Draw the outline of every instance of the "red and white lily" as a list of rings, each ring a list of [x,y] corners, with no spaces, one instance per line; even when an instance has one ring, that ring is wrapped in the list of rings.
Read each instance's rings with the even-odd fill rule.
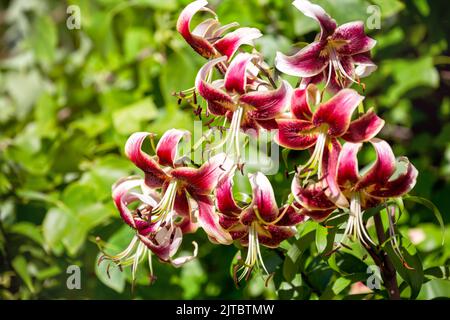
[[[316,86],[311,84],[305,89],[295,89],[292,95],[291,108],[292,118],[277,119],[278,127],[278,132],[275,138],[278,144],[288,149],[301,150],[315,147],[308,162],[300,167],[296,179],[303,178],[306,183],[310,176],[316,173],[319,179],[323,179],[323,183],[327,190],[328,195],[336,201],[344,201],[340,205],[346,205],[335,182],[337,156],[340,150],[339,138],[352,142],[362,142],[370,140],[380,131],[385,122],[371,110],[352,122],[352,114],[364,98],[353,89],[343,89],[326,102],[320,103],[320,93]]]
[[[375,45],[377,41],[365,35],[364,28],[364,23],[361,21],[352,22],[344,24],[338,27],[335,20],[328,15],[323,8],[306,0],[294,0],[293,5],[307,16],[315,20],[319,23],[321,31],[318,35],[315,41],[308,45],[292,56],[286,56],[278,51],[275,64],[277,69],[284,73],[295,76],[302,77],[301,88],[305,88],[307,84],[320,82],[326,80],[326,87],[334,91],[350,86],[353,83],[359,83],[359,78],[367,76],[376,70],[376,65],[370,60],[370,51]]]
[[[218,218],[214,213],[214,207],[210,195],[212,191],[223,174],[231,169],[231,163],[223,153],[213,157],[198,168],[188,167],[177,155],[178,144],[183,137],[189,136],[189,131],[170,129],[162,136],[156,147],[156,155],[152,157],[142,150],[143,141],[153,134],[145,132],[138,132],[131,135],[125,146],[125,153],[134,164],[145,173],[145,185],[153,189],[161,189],[162,199],[153,207],[149,218],[151,223],[158,229],[175,223],[177,213],[182,216],[192,216],[191,202],[197,203],[199,225],[207,232],[212,241],[219,243],[230,243],[232,237],[219,226]]]
[[[261,32],[255,28],[239,28],[232,32],[225,34],[230,29],[238,26],[238,23],[235,22],[222,26],[218,20],[214,11],[206,7],[209,1],[203,0],[198,0],[187,5],[180,15],[177,22],[177,30],[194,50],[202,56],[208,59],[222,56],[226,56],[229,61],[241,45],[253,45],[253,40],[262,36]],[[190,24],[192,17],[199,11],[207,11],[213,14],[214,18],[210,18],[205,20],[199,24],[191,31]]]
[[[144,180],[138,177],[130,177],[125,179],[121,179],[112,187],[114,203],[120,214],[124,222],[137,232],[126,249],[117,255],[111,255],[104,253],[100,261],[107,260],[111,260],[120,268],[132,265],[132,279],[134,280],[138,265],[147,257],[149,265],[151,278],[154,279],[152,263],[152,258],[153,254],[157,256],[160,261],[172,264],[173,266],[178,267],[191,260],[197,256],[198,247],[196,242],[193,242],[194,248],[193,255],[174,258],[182,242],[183,234],[197,231],[197,225],[191,221],[190,216],[183,212],[180,213],[176,212],[177,221],[172,224],[168,224],[162,227],[151,221],[151,213],[160,200],[159,194],[154,190],[149,188],[145,185]],[[136,209],[132,210],[130,208],[133,204]]]
[[[253,62],[261,57],[247,53],[238,53],[228,67],[223,79],[211,81],[213,71],[215,66],[225,61],[227,57],[220,57],[207,62],[199,71],[196,78],[196,90],[207,102],[208,110],[212,115],[225,117],[231,121],[229,131],[229,133],[223,143],[224,144],[228,142],[234,145],[236,153],[239,154],[239,133],[241,129],[247,131],[251,128],[256,134],[260,128],[272,129],[276,127],[275,119],[282,114],[289,103],[292,89],[288,82],[282,81],[278,89],[267,89],[268,84],[257,78],[258,71]]]
[[[346,142],[343,146],[337,161],[337,172],[336,180],[342,193],[348,200],[349,218],[341,242],[351,235],[365,245],[374,244],[366,230],[363,220],[364,210],[377,206],[387,199],[400,197],[407,193],[414,187],[418,173],[417,169],[412,165],[406,157],[401,157],[396,160],[391,148],[387,142],[377,138],[373,138],[369,141],[375,149],[377,157],[373,164],[361,174],[359,168],[357,155],[363,144],[361,143]],[[315,220],[321,221],[327,218],[337,207],[327,196],[321,186],[316,184],[304,188],[295,178],[292,184],[292,192],[299,203],[309,210],[315,210],[312,216]]]
[[[352,235],[366,245],[373,242],[365,229],[362,218],[364,210],[378,205],[387,199],[400,197],[409,192],[415,186],[418,173],[417,169],[412,165],[406,157],[400,157],[396,159],[392,149],[386,141],[376,138],[369,140],[376,152],[377,157],[374,163],[361,175],[358,163],[357,155],[363,144],[348,142],[344,144],[338,160],[338,168],[337,181],[343,193],[350,201],[350,215],[344,235],[343,240],[347,235]]]
[[[224,176],[219,183],[216,190],[217,208],[221,226],[229,232],[233,240],[237,240],[243,245],[248,247],[247,256],[244,263],[236,272],[243,271],[237,280],[237,283],[250,275],[254,267],[261,268],[267,274],[269,274],[264,264],[260,250],[260,244],[270,248],[277,248],[282,241],[291,237],[296,233],[295,225],[303,221],[307,218],[301,210],[292,205],[288,205],[278,208],[275,198],[272,186],[266,176],[259,172],[249,175],[253,196],[251,202],[243,206],[238,205],[234,198],[232,189],[233,173]]]

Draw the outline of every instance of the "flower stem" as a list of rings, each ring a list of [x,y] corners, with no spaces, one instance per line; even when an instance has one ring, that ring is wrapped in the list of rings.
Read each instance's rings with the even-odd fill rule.
[[[385,251],[381,249],[377,252],[374,247],[371,246],[366,248],[368,252],[376,264],[380,269],[383,282],[386,289],[391,300],[400,300],[400,293],[397,281],[396,275],[396,271],[391,260]],[[378,239],[380,244],[385,242],[386,240],[382,222],[381,217],[378,212],[374,217],[375,226]]]

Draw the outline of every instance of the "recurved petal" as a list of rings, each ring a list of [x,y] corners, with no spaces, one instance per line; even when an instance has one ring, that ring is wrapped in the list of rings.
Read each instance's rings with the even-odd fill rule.
[[[305,208],[304,213],[305,215],[309,217],[318,222],[320,222],[326,219],[334,210],[335,209],[321,210],[306,210]]]
[[[206,58],[209,58],[215,55],[215,51],[213,47],[201,34],[205,32],[206,25],[201,25],[198,29],[194,29],[196,33],[191,33],[190,28],[190,23],[193,16],[200,10],[205,7],[209,3],[205,0],[198,0],[193,2],[186,6],[181,13],[178,19],[177,24],[177,29],[178,31],[192,48],[201,55]]]
[[[293,92],[291,100],[291,112],[297,119],[310,121],[313,115],[311,110],[310,105],[315,105],[320,103],[320,98],[321,94],[317,87],[313,84],[309,84],[305,89],[301,89],[297,88]]]
[[[278,51],[275,60],[275,65],[278,70],[286,74],[299,77],[311,77],[316,75],[323,71],[328,65],[328,57],[320,53],[325,49],[326,42],[313,42],[305,47],[295,54],[291,56],[287,56]]]
[[[116,207],[119,211],[121,217],[124,221],[126,223],[131,227],[136,228],[136,225],[131,212],[128,208],[128,204],[136,200],[136,197],[127,197],[127,195],[132,189],[137,187],[142,184],[142,179],[131,179],[127,178],[125,179],[121,179],[114,184],[112,188],[112,196]]]
[[[230,244],[232,241],[231,235],[227,231],[223,229],[219,222],[219,215],[215,211],[214,203],[209,196],[197,195],[195,199],[198,205],[199,221],[200,225],[204,230],[208,236],[210,240],[214,243],[226,244]]]
[[[341,55],[353,55],[369,51],[375,46],[376,42],[375,40],[365,35],[364,28],[364,21],[356,21],[344,24],[338,27],[335,31],[332,37],[332,41],[338,41],[342,40],[343,44],[337,46],[336,51]]]
[[[227,34],[221,39],[214,43],[214,48],[223,55],[225,55],[229,60],[233,57],[234,53],[238,50],[240,46],[245,45],[249,45],[253,46],[253,40],[254,40],[262,36],[261,32],[258,29],[254,28],[243,27],[236,30]]]
[[[295,206],[290,205],[286,205],[279,209],[280,215],[282,215],[281,219],[275,224],[278,226],[294,226],[308,219],[308,218],[304,213],[305,209],[297,209],[293,207]],[[301,207],[300,204],[296,204],[297,207]]]
[[[137,234],[141,242],[143,242],[147,247],[149,249],[163,261],[168,262],[173,252],[177,251],[182,241],[179,241],[179,237],[182,235],[181,230],[177,229],[171,230],[164,228],[157,232],[157,236],[151,238],[141,234]],[[172,235],[175,241],[171,241]]]
[[[374,190],[369,191],[370,195],[374,197],[380,198],[384,198],[399,197],[409,192],[415,186],[418,173],[417,169],[412,165],[406,157],[402,157],[398,159],[397,167],[402,166],[402,171],[398,175],[394,174],[385,184],[381,185],[376,185]]]
[[[228,92],[236,92],[240,94],[244,94],[246,89],[247,81],[247,68],[253,56],[247,53],[238,53],[232,61],[229,66],[225,75],[225,87]]]
[[[232,160],[227,157],[223,152],[213,157],[203,164],[200,168],[182,167],[176,168],[171,171],[172,177],[183,183],[185,187],[191,195],[195,194],[206,195],[210,194],[217,184],[220,178],[230,170],[232,166]]]
[[[236,226],[240,221],[239,222],[239,217],[235,216],[228,216],[223,214],[219,214],[219,223],[223,228],[227,230]]]
[[[349,127],[346,133],[342,137],[344,140],[355,143],[360,142],[364,142],[369,140],[375,137],[380,131],[383,127],[385,122],[384,120],[377,116],[372,108],[363,115],[357,119],[351,122]]]
[[[376,151],[377,157],[374,163],[368,170],[360,179],[355,188],[358,190],[365,188],[371,185],[384,185],[390,179],[393,174],[395,170],[395,157],[391,148],[387,142],[380,139],[375,138],[370,141]]]
[[[236,203],[234,198],[232,189],[234,172],[229,174],[224,175],[223,177],[219,182],[216,189],[216,205],[218,210],[222,213],[228,216],[233,216],[239,214],[242,210]]]
[[[335,209],[336,207],[334,203],[327,197],[321,184],[319,183],[312,184],[304,187],[300,184],[299,180],[296,176],[292,182],[291,190],[297,202],[301,204],[305,208],[310,211],[319,210],[319,211],[326,210]]]
[[[359,77],[363,78],[368,76],[377,69],[377,67],[375,63],[370,59],[370,53],[368,52],[366,53],[365,53],[354,55],[351,58],[353,62],[356,66],[355,70],[355,74]]]
[[[328,198],[331,201],[338,207],[343,208],[348,207],[348,202],[346,198],[343,194],[337,182],[338,166],[338,159],[342,148],[338,140],[333,137],[330,142],[325,145],[322,160],[322,184],[325,194]]]
[[[291,97],[292,88],[288,82],[283,80],[279,88],[274,90],[266,91],[255,91],[245,94],[240,97],[240,102],[248,105],[254,108],[248,112],[249,116],[250,117],[257,120],[266,120],[275,118],[278,115],[283,112],[288,105]]]
[[[314,114],[312,122],[317,127],[323,124],[328,124],[328,134],[334,137],[338,137],[345,134],[350,125],[351,117],[353,112],[364,98],[364,97],[360,95],[353,89],[342,89],[328,101],[320,105]]]
[[[179,257],[173,259],[171,258],[170,262],[173,266],[177,268],[192,260],[196,258],[198,253],[198,246],[196,242],[194,240],[192,243],[194,246],[193,254],[192,255]]]
[[[359,151],[362,146],[362,143],[356,143],[346,142],[343,146],[339,156],[338,165],[338,174],[337,181],[340,186],[344,186],[348,185],[353,186],[358,182],[359,178],[359,172],[357,155]]]
[[[314,131],[315,127],[308,121],[301,120],[295,119],[277,119],[278,131],[275,137],[276,143],[286,148],[296,150],[303,150],[307,149],[311,147],[316,143],[317,139],[317,133]]]
[[[158,161],[161,165],[174,167],[174,164],[176,159],[178,148],[179,143],[183,137],[190,137],[190,132],[185,130],[171,129],[166,131],[159,141],[156,147],[156,154],[158,157]]]
[[[267,230],[270,235],[271,236],[267,236],[263,234],[258,234],[258,239],[260,243],[265,246],[270,248],[274,248],[278,247],[281,242],[295,235],[297,230],[293,227],[281,226],[272,225],[268,225]]]
[[[146,132],[136,132],[131,135],[128,139],[125,146],[125,153],[130,160],[139,168],[145,173],[145,181],[147,185],[151,188],[156,188],[162,186],[164,182],[168,177],[157,162],[155,160],[142,150],[142,145],[145,139],[153,134]]]
[[[252,189],[252,193],[253,197],[252,202],[250,206],[253,210],[257,210],[257,215],[265,221],[268,222],[275,220],[278,215],[278,205],[277,205],[272,186],[266,176],[260,172],[253,174],[249,174],[249,178]]]
[[[320,5],[313,4],[309,1],[305,0],[294,0],[293,5],[305,15],[315,20],[319,23],[321,28],[320,39],[324,39],[333,33],[337,26],[336,21],[329,16],[322,7],[318,6]]]
[[[222,63],[226,61],[226,57],[221,57],[208,61],[199,71],[196,77],[195,84],[197,92],[207,101],[209,106],[211,106],[209,109],[212,114],[222,116],[226,114],[226,112],[233,108],[234,104],[231,96],[226,93],[226,92],[207,82],[208,76],[212,70],[217,64]]]

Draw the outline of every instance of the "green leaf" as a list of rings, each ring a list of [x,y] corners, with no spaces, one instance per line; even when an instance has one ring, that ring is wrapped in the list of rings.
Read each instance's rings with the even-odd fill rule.
[[[28,272],[27,262],[23,256],[18,256],[13,259],[12,264],[13,268],[25,283],[31,292],[33,293],[35,290],[29,271]]]
[[[327,247],[327,243],[328,229],[325,227],[319,224],[317,224],[316,232],[315,237],[315,242],[318,253],[322,253],[325,249]]]
[[[34,224],[27,222],[20,222],[13,225],[10,230],[13,233],[20,234],[29,238],[39,244],[42,245],[44,244],[44,240],[42,235],[38,227]]]
[[[128,135],[134,132],[143,130],[144,124],[148,121],[156,118],[158,114],[157,109],[151,98],[148,97],[143,99],[116,111],[112,115],[113,119],[113,123],[115,130],[119,133],[124,135]]]
[[[53,248],[57,246],[66,234],[66,230],[70,227],[70,222],[73,219],[64,210],[57,208],[51,208],[47,213],[44,219],[43,224],[43,233],[45,242],[49,245],[50,248]]]
[[[421,204],[425,206],[430,209],[433,213],[439,224],[441,228],[442,240],[442,245],[444,245],[445,239],[445,227],[443,219],[441,214],[438,208],[429,200],[421,197],[415,196],[410,196],[408,195],[404,197],[404,200],[407,200]]]
[[[44,15],[40,16],[36,16],[30,36],[30,45],[33,50],[36,57],[40,62],[45,64],[49,64],[53,62],[55,58],[55,52],[57,41],[57,31],[54,23],[52,20],[50,15]]]
[[[405,261],[403,262],[394,251],[390,242],[386,243],[385,249],[387,253],[394,265],[395,269],[399,274],[411,288],[411,294],[410,298],[415,299],[419,293],[421,289],[423,283],[425,279],[424,276],[422,263],[417,251],[413,244],[406,237],[401,237],[399,246],[400,245],[402,254]],[[406,262],[407,266],[403,263]]]
[[[450,297],[450,281],[442,279],[433,279],[423,285],[423,286],[418,297],[419,299],[432,300],[430,299],[441,298],[446,298]]]
[[[283,265],[283,274],[284,278],[288,281],[292,281],[299,269],[302,255],[304,252],[311,244],[315,239],[315,230],[302,236],[298,239],[294,241],[291,247],[286,254],[286,258]]]

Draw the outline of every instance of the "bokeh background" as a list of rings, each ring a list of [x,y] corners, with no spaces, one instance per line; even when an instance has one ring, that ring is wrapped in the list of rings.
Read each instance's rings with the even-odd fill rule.
[[[191,129],[193,121],[192,109],[180,104],[170,93],[191,87],[198,69],[204,61],[191,50],[175,30],[176,18],[188,0],[84,0],[74,1],[38,0],[0,0],[0,299],[95,299],[142,298],[146,299],[263,298],[290,298],[289,292],[275,292],[273,286],[265,287],[259,276],[237,291],[230,275],[230,263],[237,249],[233,246],[212,246],[202,232],[186,238],[186,249],[191,250],[190,240],[200,243],[199,258],[179,269],[155,263],[156,283],[150,286],[146,268],[140,268],[137,286],[132,296],[129,271],[120,272],[112,267],[109,279],[103,263],[99,268],[96,263],[99,252],[95,242],[97,236],[109,243],[108,248],[116,252],[127,244],[133,233],[119,220],[110,197],[111,184],[119,178],[136,172],[123,153],[123,144],[133,131],[150,131],[160,134],[172,127]],[[440,209],[447,227],[450,220],[450,61],[448,48],[450,28],[450,8],[447,0],[371,0],[317,0],[339,23],[368,19],[368,5],[378,5],[381,10],[381,29],[367,32],[379,42],[373,53],[379,68],[366,82],[366,106],[375,108],[388,124],[380,135],[393,144],[395,153],[408,156],[421,173],[413,194],[428,198]],[[318,29],[314,21],[304,16],[284,0],[210,1],[223,23],[237,21],[243,26],[253,26],[262,30],[264,37],[257,41],[257,45],[271,65],[276,51],[290,52],[292,44],[312,40]],[[408,212],[400,221],[400,231],[416,245],[425,269],[449,264],[450,242],[448,231],[446,244],[442,246],[439,226],[432,213],[426,207],[409,205]],[[422,286],[419,298],[450,297],[449,281],[434,278]],[[66,285],[68,265],[80,265],[82,290],[69,290]],[[66,26],[68,5],[78,5],[81,15],[81,28],[72,30]],[[325,290],[334,278],[311,272],[311,279],[318,291]],[[289,184],[282,172],[273,179],[280,194],[288,192]],[[350,286],[334,297],[348,298]]]

